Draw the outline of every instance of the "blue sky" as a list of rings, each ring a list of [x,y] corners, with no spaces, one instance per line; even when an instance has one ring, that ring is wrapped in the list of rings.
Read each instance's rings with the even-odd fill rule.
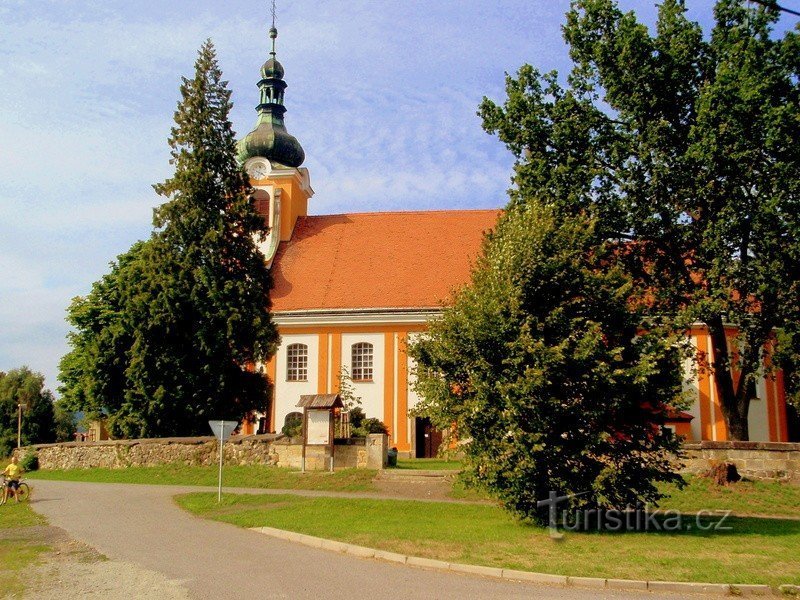
[[[233,1],[4,0],[0,11],[0,371],[26,364],[45,374],[47,386],[55,389],[58,359],[67,351],[65,311],[72,297],[85,294],[117,255],[150,232],[152,208],[160,202],[150,186],[169,176],[167,139],[178,95],[179,77],[191,74],[196,51],[205,38],[212,37],[235,104],[231,117],[238,134],[246,134],[254,124],[258,70],[268,54],[268,2]],[[315,193],[309,209],[314,214],[384,210],[500,207],[504,203],[513,161],[501,144],[483,132],[475,109],[484,95],[502,100],[504,74],[528,62],[544,70],[567,71],[569,64],[560,29],[569,0],[424,1],[420,0],[282,0],[278,7],[278,56],[286,70],[287,129],[303,143]],[[655,17],[654,2],[621,1],[622,8],[634,10],[650,25]],[[692,18],[709,23],[712,0],[687,0]]]

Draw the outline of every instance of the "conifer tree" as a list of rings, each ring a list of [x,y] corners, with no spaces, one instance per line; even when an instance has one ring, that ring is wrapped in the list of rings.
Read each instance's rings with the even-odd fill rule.
[[[182,79],[181,96],[169,142],[175,173],[154,189],[168,200],[154,211],[154,231],[150,239],[135,246],[112,266],[112,271],[96,284],[88,297],[74,300],[68,319],[77,330],[70,338],[74,349],[61,361],[62,394],[77,408],[108,417],[111,434],[129,437],[206,434],[210,418],[240,419],[253,409],[266,409],[268,382],[253,366],[268,359],[276,351],[278,336],[269,314],[271,277],[257,243],[267,234],[264,222],[251,204],[248,179],[236,158],[235,137],[229,118],[231,94],[219,68],[212,43],[207,40],[200,49],[193,79]]]

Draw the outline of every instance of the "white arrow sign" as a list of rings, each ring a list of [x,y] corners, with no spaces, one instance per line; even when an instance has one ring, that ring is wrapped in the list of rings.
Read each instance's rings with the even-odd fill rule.
[[[218,502],[221,502],[222,475],[223,455],[223,445],[226,440],[230,438],[232,433],[238,425],[238,422],[232,421],[216,420],[210,420],[209,424],[215,436],[219,441],[219,466],[218,489]]]

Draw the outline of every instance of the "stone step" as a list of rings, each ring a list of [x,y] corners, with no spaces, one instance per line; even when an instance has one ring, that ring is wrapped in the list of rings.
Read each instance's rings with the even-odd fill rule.
[[[402,480],[425,479],[444,479],[450,477],[454,477],[460,473],[460,470],[424,470],[402,469],[389,468],[380,471],[378,478],[386,480]]]

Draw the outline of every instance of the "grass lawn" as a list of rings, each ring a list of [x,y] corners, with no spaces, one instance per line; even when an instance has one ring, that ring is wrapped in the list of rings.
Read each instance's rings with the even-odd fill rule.
[[[397,469],[424,470],[458,470],[462,469],[462,465],[460,461],[454,460],[453,461],[433,458],[425,459],[404,459],[398,458],[397,465]]]
[[[737,583],[766,583],[772,585],[800,582],[800,521],[750,518],[729,519],[732,531],[718,532],[685,531],[678,533],[567,533],[562,541],[549,539],[546,529],[517,522],[498,507],[487,505],[440,504],[408,501],[325,498],[305,498],[291,495],[229,496],[218,505],[213,494],[199,493],[177,497],[178,504],[195,514],[245,527],[269,526],[401,553],[450,561],[576,576]]]
[[[223,485],[229,487],[347,491],[373,491],[372,480],[376,474],[374,470],[358,469],[343,469],[332,474],[327,472],[311,472],[303,473],[283,468],[254,465],[256,466],[225,466],[223,472]],[[111,483],[132,483],[180,485],[217,486],[218,468],[214,466],[191,466],[180,464],[170,464],[158,467],[130,467],[123,469],[107,469],[103,468],[37,471],[26,475],[28,479],[59,480]]]
[[[20,576],[29,565],[36,561],[38,555],[50,549],[47,545],[37,542],[33,536],[26,534],[31,526],[45,524],[44,518],[33,512],[28,503],[17,504],[12,501],[0,507],[0,590],[8,597],[14,597],[22,594],[24,587]]]
[[[774,482],[743,481],[727,486],[716,486],[710,479],[690,476],[686,478],[688,484],[682,491],[673,486],[665,486],[660,488],[670,495],[661,502],[661,508],[693,513],[703,510],[732,510],[735,514],[746,515],[762,515],[800,517],[800,485]]]
[[[673,485],[663,485],[660,489],[668,495],[660,501],[658,509],[667,510],[676,510],[686,513],[696,513],[702,511],[724,511],[729,510],[738,515],[762,515],[780,517],[800,517],[800,485],[774,482],[743,481],[727,486],[716,486],[710,479],[686,475],[687,484],[682,490]],[[490,496],[483,489],[466,486],[462,479],[456,479],[451,494],[453,498],[467,500],[489,500]]]

